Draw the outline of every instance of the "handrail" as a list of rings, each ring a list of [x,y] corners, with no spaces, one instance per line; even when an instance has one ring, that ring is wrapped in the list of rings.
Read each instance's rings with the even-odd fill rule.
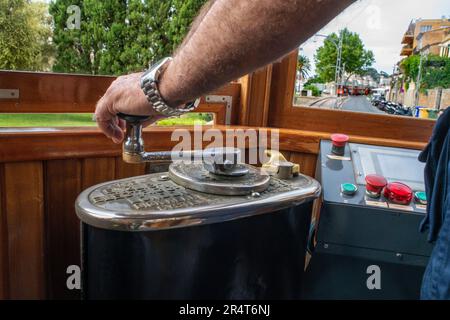
[[[121,145],[115,144],[104,136],[97,128],[47,128],[38,132],[35,127],[32,129],[0,129],[0,163],[8,162],[78,158],[105,156],[121,156]],[[259,133],[262,130],[266,130],[270,136],[274,132],[279,132],[280,150],[286,150],[305,153],[317,154],[319,150],[319,143],[321,139],[330,139],[330,133],[304,130],[267,128],[240,126],[217,126],[202,126],[202,130],[215,129],[225,132],[232,131],[238,135],[245,135],[245,130],[252,129]],[[146,149],[150,151],[162,151],[174,146],[179,142],[170,140],[175,129],[184,129],[193,134],[193,126],[177,127],[159,127],[153,126],[145,129],[143,133],[146,144]],[[393,139],[383,139],[351,134],[350,140],[354,142],[378,145],[416,149],[421,149],[426,145],[422,142],[412,142]],[[206,140],[203,145],[210,144]]]

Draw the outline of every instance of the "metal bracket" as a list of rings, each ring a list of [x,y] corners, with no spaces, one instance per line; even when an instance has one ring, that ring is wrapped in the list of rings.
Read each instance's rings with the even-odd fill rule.
[[[231,96],[211,95],[209,95],[205,97],[206,102],[209,103],[225,103],[226,105],[226,113],[225,122],[226,126],[231,124],[232,104],[233,97]]]
[[[19,89],[0,89],[0,99],[19,99],[20,94]]]

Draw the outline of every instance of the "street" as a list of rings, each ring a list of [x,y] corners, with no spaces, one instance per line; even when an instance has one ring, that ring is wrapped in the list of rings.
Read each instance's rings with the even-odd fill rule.
[[[342,110],[360,112],[369,113],[386,114],[385,112],[381,111],[372,105],[366,96],[350,96],[346,97],[341,97],[339,102],[337,103],[338,107],[337,106],[338,110]],[[334,109],[336,105],[336,98],[330,97],[320,98],[314,102],[308,103],[308,105],[320,108],[325,108]],[[300,101],[299,105],[303,104]]]
[[[371,104],[369,100],[364,96],[349,96],[345,101],[342,106],[342,110],[361,112],[370,113],[387,114],[384,112],[379,110]]]

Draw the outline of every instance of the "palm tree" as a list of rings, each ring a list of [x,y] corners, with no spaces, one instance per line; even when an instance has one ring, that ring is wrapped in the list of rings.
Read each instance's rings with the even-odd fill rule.
[[[297,69],[299,72],[301,79],[304,79],[308,77],[311,70],[311,66],[309,58],[304,55],[300,55],[298,56],[297,65]]]

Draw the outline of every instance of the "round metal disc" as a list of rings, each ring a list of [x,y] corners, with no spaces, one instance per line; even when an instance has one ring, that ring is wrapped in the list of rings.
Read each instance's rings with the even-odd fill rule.
[[[169,177],[176,183],[184,187],[189,189],[212,194],[221,195],[243,195],[250,194],[253,192],[263,192],[269,186],[270,180],[270,176],[261,174],[259,170],[256,168],[242,164],[242,169],[247,169],[248,173],[243,176],[233,177],[223,176],[212,174],[206,170],[201,162],[193,162],[189,163],[177,162],[170,165],[169,170]]]

